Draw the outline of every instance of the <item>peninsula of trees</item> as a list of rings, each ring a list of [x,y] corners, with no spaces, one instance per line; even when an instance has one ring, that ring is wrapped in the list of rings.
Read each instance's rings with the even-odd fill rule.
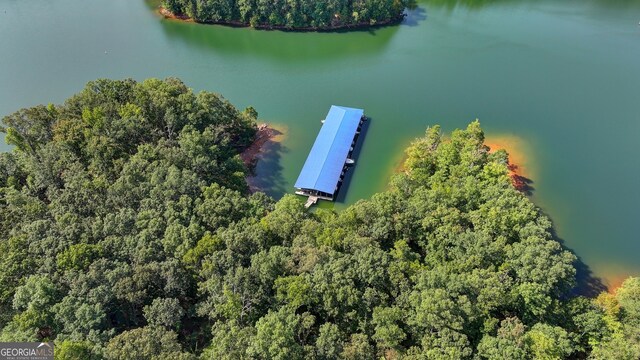
[[[387,190],[338,213],[326,210],[306,211],[298,197],[288,195],[276,202],[262,193],[249,194],[245,180],[246,170],[238,155],[254,138],[257,114],[251,107],[241,113],[219,95],[207,92],[195,94],[177,79],[151,80],[145,82],[97,80],[62,104],[23,109],[3,119],[7,141],[15,146],[11,152],[0,154],[0,341],[55,341],[57,359],[400,359],[638,359],[640,355],[640,278],[629,278],[614,294],[604,293],[595,299],[571,295],[575,282],[574,256],[552,238],[550,221],[521,193],[512,187],[505,151],[489,153],[477,121],[445,138],[436,125],[410,146],[404,172],[394,176]]]
[[[164,10],[179,18],[188,18],[197,22],[251,26],[257,28],[272,28],[297,30],[328,30],[355,27],[365,27],[388,24],[398,22],[403,18],[403,12],[409,0],[274,0],[164,0],[162,6]]]

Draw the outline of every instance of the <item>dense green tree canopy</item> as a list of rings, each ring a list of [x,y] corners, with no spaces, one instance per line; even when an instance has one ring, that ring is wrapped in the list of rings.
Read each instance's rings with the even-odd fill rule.
[[[95,81],[63,104],[24,109],[3,119],[13,151],[0,156],[0,341],[55,340],[58,359],[400,359],[560,359],[564,358],[637,359],[640,355],[640,280],[631,277],[615,294],[604,293],[596,299],[569,296],[575,281],[574,257],[552,238],[550,221],[525,196],[512,187],[505,151],[489,152],[477,121],[445,138],[436,125],[409,147],[404,171],[394,176],[388,189],[339,213],[327,210],[306,211],[299,198],[289,194],[276,203],[262,193],[249,194],[238,152],[251,143],[256,130],[254,109],[239,112],[220,96],[206,92],[195,94],[176,79],[143,81]]]
[[[174,14],[181,16],[186,16],[199,22],[222,23],[234,23],[250,25],[256,27],[273,27],[295,29],[307,28],[312,29],[327,29],[354,26],[383,24],[400,20],[404,9],[408,5],[408,0],[242,0],[163,0],[163,7]]]

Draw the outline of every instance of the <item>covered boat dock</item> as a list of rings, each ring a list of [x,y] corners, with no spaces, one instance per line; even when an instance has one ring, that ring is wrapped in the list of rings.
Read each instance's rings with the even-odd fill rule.
[[[333,201],[341,185],[349,165],[353,165],[354,161],[351,157],[363,123],[367,118],[363,115],[365,110],[333,105],[327,115],[295,184],[296,194],[310,197],[306,207],[312,206],[319,199]]]

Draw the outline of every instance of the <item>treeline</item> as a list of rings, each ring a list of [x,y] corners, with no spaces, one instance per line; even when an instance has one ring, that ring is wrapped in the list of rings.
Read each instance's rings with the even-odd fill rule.
[[[389,189],[338,213],[326,210],[306,211],[298,197],[288,195],[276,202],[261,193],[249,195],[244,179],[245,170],[237,155],[253,138],[257,113],[250,108],[241,113],[216,94],[194,94],[176,79],[142,82],[101,80],[89,83],[85,89],[62,104],[24,109],[4,119],[7,141],[15,145],[13,152],[0,154],[0,341],[55,341],[57,359],[560,359],[564,358],[637,359],[640,355],[640,278],[631,278],[614,294],[604,293],[596,299],[569,296],[575,284],[574,257],[550,236],[550,221],[510,183],[506,152],[489,153],[477,121],[445,138],[435,126],[409,148],[404,172],[393,177]]]
[[[400,20],[409,0],[164,0],[162,5],[165,9],[178,16],[186,16],[198,22],[236,24],[242,24],[257,27],[268,27],[298,29],[328,29],[355,26],[384,24]]]

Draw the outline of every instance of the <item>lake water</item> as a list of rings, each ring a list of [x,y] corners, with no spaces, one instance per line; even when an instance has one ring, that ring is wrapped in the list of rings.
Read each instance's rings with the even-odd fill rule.
[[[481,1],[421,0],[401,26],[350,33],[293,33],[190,24],[161,19],[153,10],[157,3],[140,0],[74,0],[34,1],[0,0],[0,114],[6,115],[22,107],[64,100],[94,78],[138,78],[178,76],[194,89],[218,91],[239,107],[255,106],[263,120],[286,128],[286,137],[257,168],[274,196],[290,191],[331,103],[363,108],[372,119],[350,182],[337,209],[381,190],[402,158],[404,148],[430,124],[441,124],[446,132],[479,118],[489,138],[507,139],[523,154],[527,175],[533,179],[533,200],[549,214],[566,246],[575,251],[594,273],[611,283],[626,275],[640,275],[640,191],[637,185],[640,177],[640,0],[485,0]]]

